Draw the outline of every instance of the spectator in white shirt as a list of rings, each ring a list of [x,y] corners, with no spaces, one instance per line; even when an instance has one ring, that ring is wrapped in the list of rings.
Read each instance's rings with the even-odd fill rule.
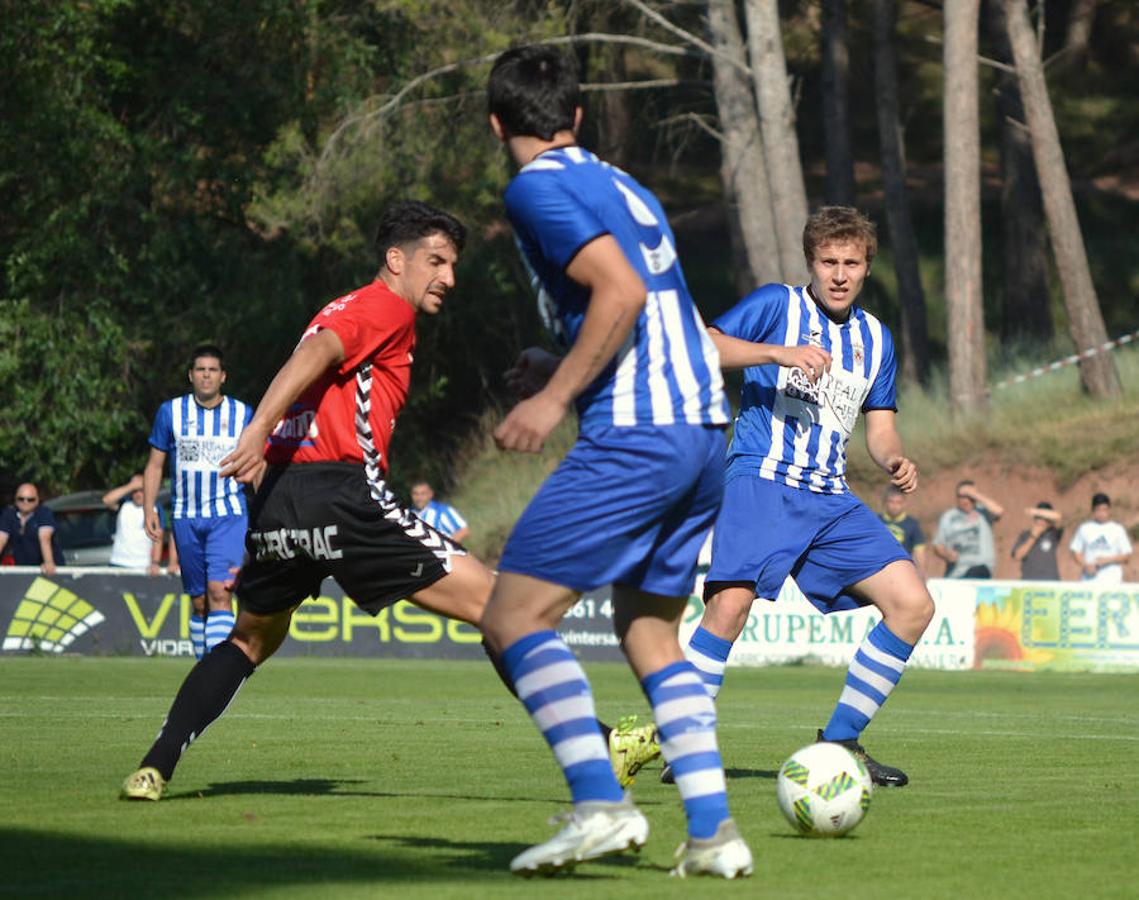
[[[142,473],[136,473],[128,483],[112,489],[103,496],[102,501],[107,508],[117,511],[116,525],[110,565],[117,567],[145,569],[150,576],[158,575],[164,540],[152,541],[145,530],[144,488]]]
[[[1123,582],[1123,567],[1130,559],[1133,549],[1125,528],[1119,523],[1111,520],[1111,500],[1105,493],[1096,493],[1092,499],[1092,518],[1082,523],[1076,531],[1069,546],[1081,570],[1081,580],[1113,584]]]

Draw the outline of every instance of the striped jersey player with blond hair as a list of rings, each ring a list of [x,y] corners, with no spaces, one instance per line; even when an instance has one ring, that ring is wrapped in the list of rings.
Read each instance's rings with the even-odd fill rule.
[[[900,679],[914,647],[932,618],[933,602],[910,557],[873,512],[850,492],[845,479],[847,446],[859,415],[864,415],[867,449],[895,487],[908,494],[918,485],[917,466],[906,457],[896,428],[895,352],[889,329],[857,303],[877,247],[874,225],[852,207],[823,207],[808,219],[802,239],[811,282],[800,286],[769,284],[759,288],[713,322],[709,329],[725,369],[743,369],[743,397],[728,455],[724,503],[715,526],[711,565],[705,580],[706,611],[686,650],[713,697],[718,693],[732,645],[743,630],[755,597],[774,599],[790,575],[810,602],[824,614],[874,605],[883,616],[854,655],[836,708],[816,739],[841,743],[862,758],[876,784],[902,786],[909,780],[905,773],[868,757],[858,739]]]

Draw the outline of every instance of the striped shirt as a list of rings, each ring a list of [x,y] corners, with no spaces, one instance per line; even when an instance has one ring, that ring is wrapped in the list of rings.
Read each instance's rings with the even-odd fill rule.
[[[205,518],[247,514],[244,488],[234,478],[219,478],[219,461],[235,449],[240,434],[252,418],[253,407],[226,396],[217,406],[208,409],[197,404],[192,393],[165,401],[158,410],[149,441],[150,445],[170,456],[171,470],[172,517],[176,519]]]
[[[894,346],[889,330],[875,317],[856,305],[845,322],[834,322],[819,307],[805,288],[770,283],[754,291],[711,324],[726,335],[757,343],[818,346],[832,354],[831,368],[816,385],[809,382],[802,370],[770,365],[745,368],[741,405],[728,455],[727,477],[743,472],[819,493],[846,493],[846,449],[860,412],[876,409],[896,409],[895,364]]]
[[[523,257],[531,273],[543,321],[565,348],[573,345],[584,319],[591,293],[566,275],[566,268],[583,247],[606,233],[613,236],[647,288],[646,303],[624,345],[591,385],[576,399],[581,431],[610,426],[726,425],[729,419],[717,353],[706,332],[682,274],[671,229],[656,197],[624,172],[577,146],[548,150],[520,170],[505,192],[505,206]]]
[[[444,534],[452,536],[467,526],[467,522],[453,506],[436,500],[431,500],[421,509],[414,509],[415,514],[422,520]]]

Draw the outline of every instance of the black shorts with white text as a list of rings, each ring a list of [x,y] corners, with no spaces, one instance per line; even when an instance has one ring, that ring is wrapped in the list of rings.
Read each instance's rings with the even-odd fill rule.
[[[270,466],[251,504],[246,542],[247,556],[235,589],[240,608],[263,616],[292,608],[309,596],[318,596],[322,579],[332,576],[359,607],[374,615],[386,606],[430,586],[451,571],[451,558],[467,554],[460,544],[431,527],[402,505],[382,480],[369,480],[361,464],[330,462]]]

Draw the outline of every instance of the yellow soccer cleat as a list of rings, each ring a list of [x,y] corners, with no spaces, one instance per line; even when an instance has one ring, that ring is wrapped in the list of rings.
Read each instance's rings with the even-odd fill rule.
[[[120,794],[120,799],[129,800],[140,800],[159,801],[165,789],[166,781],[157,770],[151,767],[146,767],[140,769],[129,776],[123,783]]]
[[[647,764],[660,756],[660,745],[656,728],[651,724],[638,726],[638,718],[635,714],[621,717],[609,736],[609,748],[611,764],[620,786],[626,788],[634,783],[636,774]]]

